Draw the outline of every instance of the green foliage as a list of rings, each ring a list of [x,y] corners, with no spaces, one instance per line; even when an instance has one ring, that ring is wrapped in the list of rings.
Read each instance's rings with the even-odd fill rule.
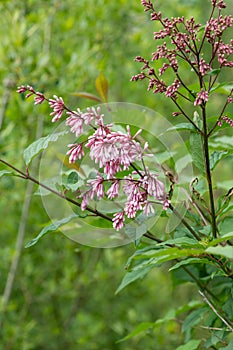
[[[59,228],[60,228],[73,219],[78,217],[78,215],[72,215],[68,217],[51,224],[43,228],[41,232],[37,235],[37,237],[30,241],[30,242],[26,244],[25,248],[28,248],[34,245],[45,235],[50,232],[57,232]]]
[[[32,159],[38,155],[40,153],[47,148],[48,148],[50,142],[54,142],[57,141],[58,138],[68,132],[66,131],[58,133],[54,133],[51,135],[46,136],[39,139],[34,142],[27,147],[24,151],[24,159],[27,166],[31,163]]]

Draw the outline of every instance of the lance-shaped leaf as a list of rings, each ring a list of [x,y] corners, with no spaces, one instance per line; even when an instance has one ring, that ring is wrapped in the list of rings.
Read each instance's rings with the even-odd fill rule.
[[[213,170],[215,166],[216,166],[219,161],[228,155],[228,152],[226,151],[215,151],[211,154],[210,159],[210,169]]]
[[[7,175],[10,176],[8,175],[14,176],[15,174],[11,171],[5,170],[1,170],[0,173],[0,177],[2,177],[6,175]]]
[[[203,154],[202,139],[200,134],[196,132],[191,132],[190,135],[190,151],[194,165],[199,169],[202,175],[206,174],[205,173],[204,158]]]
[[[178,350],[196,350],[201,342],[201,340],[191,340],[189,341],[185,344],[180,346],[177,348],[175,349]]]
[[[97,92],[98,92],[101,98],[105,103],[108,102],[108,82],[106,78],[105,77],[102,72],[98,75],[98,76],[95,82]]]
[[[171,271],[179,268],[186,265],[195,264],[208,264],[215,265],[214,263],[207,259],[203,258],[188,258],[183,260],[182,260],[169,269],[169,271]]]
[[[141,251],[136,252],[131,258],[130,257],[127,263],[127,267],[134,270],[146,267],[147,266],[155,266],[162,263],[173,260],[179,259],[185,257],[193,257],[193,256],[197,257],[203,254],[204,252],[204,248],[190,248],[180,249],[176,247],[171,247],[173,248],[168,248],[156,249],[145,251]],[[135,261],[140,260],[138,259],[142,260],[139,264],[135,266]]]
[[[219,255],[227,258],[231,260],[233,260],[233,246],[223,246],[219,245],[215,247],[210,247],[206,249],[206,252],[210,254]]]
[[[55,142],[61,136],[62,136],[69,132],[67,131],[62,131],[64,132],[54,133],[45,137],[43,137],[37,140],[27,147],[24,151],[24,159],[27,166],[29,165],[33,158],[48,147],[50,142]]]
[[[178,124],[173,126],[167,129],[166,132],[173,131],[177,131],[186,130],[191,131],[189,130],[195,131],[195,127],[192,124],[188,123],[180,123]]]
[[[133,282],[139,279],[140,279],[144,278],[147,273],[152,269],[152,266],[148,266],[142,269],[137,270],[128,272],[124,277],[121,283],[115,293],[117,294],[118,293],[128,285]]]
[[[117,341],[117,343],[119,343],[125,341],[134,337],[142,333],[144,333],[149,330],[154,328],[154,323],[152,322],[143,322],[139,324],[133,331],[123,338]]]
[[[79,217],[77,216],[79,215],[73,214],[68,217],[57,221],[43,228],[41,232],[39,233],[37,237],[32,240],[28,243],[26,244],[25,248],[26,248],[30,247],[34,245],[44,236],[48,233],[50,232],[54,232],[58,230],[61,227],[75,218]]]
[[[224,242],[228,240],[233,239],[233,231],[231,232],[230,232],[218,238],[213,240],[208,244],[210,248],[211,247],[214,246],[221,242]]]
[[[101,102],[102,100],[97,96],[93,94],[85,92],[79,92],[75,93],[72,93],[73,96],[77,96],[78,97],[92,100],[97,102]]]

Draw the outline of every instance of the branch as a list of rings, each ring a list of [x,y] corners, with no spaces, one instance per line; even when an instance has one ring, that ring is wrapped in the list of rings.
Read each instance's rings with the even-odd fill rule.
[[[231,332],[233,332],[232,323],[221,316],[220,314],[214,305],[209,301],[207,297],[203,292],[199,290],[199,294],[202,296],[203,300],[221,320],[227,327]]]

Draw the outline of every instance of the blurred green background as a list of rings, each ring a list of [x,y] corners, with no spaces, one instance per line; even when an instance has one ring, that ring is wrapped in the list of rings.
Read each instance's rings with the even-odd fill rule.
[[[172,322],[160,330],[141,338],[137,338],[121,343],[115,343],[142,321],[154,321],[165,314],[172,306],[176,307],[181,302],[192,299],[196,292],[191,285],[173,287],[170,275],[164,270],[154,270],[143,281],[132,284],[118,295],[114,294],[124,274],[124,264],[134,249],[133,245],[112,249],[96,249],[82,246],[69,240],[61,234],[51,234],[29,250],[23,248],[49,221],[39,196],[32,196],[36,188],[20,179],[3,177],[0,184],[1,198],[0,204],[1,220],[0,231],[1,235],[0,288],[2,306],[1,311],[0,349],[9,350],[47,350],[70,349],[97,350],[117,349],[121,350],[142,349],[170,350],[182,343],[179,326]],[[49,108],[45,105],[36,107],[15,92],[18,85],[29,84],[50,96],[54,94],[62,96],[71,108],[90,106],[91,102],[71,95],[79,90],[95,93],[95,79],[102,70],[109,83],[109,101],[117,102],[122,101],[140,104],[156,110],[163,115],[170,115],[173,109],[166,99],[145,92],[145,85],[130,82],[131,76],[139,72],[140,66],[133,61],[137,54],[148,58],[155,49],[153,38],[154,26],[144,12],[139,0],[92,0],[74,1],[44,0],[0,1],[1,16],[0,29],[0,93],[1,99],[0,122],[1,127],[0,140],[1,157],[24,170],[23,150],[37,138],[46,135],[54,130],[51,120]],[[196,0],[162,0],[162,11],[168,15],[198,16],[200,20],[206,18],[208,11],[208,1]],[[36,161],[32,172],[37,173]]]

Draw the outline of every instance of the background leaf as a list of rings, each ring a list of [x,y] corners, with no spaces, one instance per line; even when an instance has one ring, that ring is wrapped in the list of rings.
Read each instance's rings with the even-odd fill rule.
[[[128,272],[124,277],[121,283],[116,291],[116,295],[118,293],[128,285],[133,282],[139,279],[140,279],[144,278],[147,273],[152,269],[152,266],[147,266],[147,267],[133,271]]]
[[[37,140],[27,147],[24,151],[24,159],[27,166],[29,165],[33,158],[48,147],[50,142],[55,142],[61,136],[65,135],[68,131],[64,131],[62,132],[56,133],[52,133],[52,134],[45,137],[43,137]]]
[[[200,344],[201,342],[201,340],[191,340],[189,341],[185,344],[180,346],[177,348],[175,349],[178,350],[196,350]]]
[[[85,92],[78,92],[76,93],[72,93],[72,95],[83,98],[92,100],[97,102],[101,102],[102,100],[97,96],[93,94]]]
[[[220,246],[214,247],[210,247],[206,249],[206,252],[212,254],[220,255],[227,258],[231,260],[233,260],[233,246],[223,246],[225,247],[218,245]]]
[[[204,159],[203,152],[202,143],[202,139],[199,133],[190,132],[190,151],[194,165],[198,168],[202,175],[206,174],[205,173]]]
[[[142,322],[130,333],[126,336],[118,341],[117,342],[117,343],[125,341],[135,336],[141,334],[139,333],[144,333],[150,329],[152,329],[154,327],[154,323],[152,322]]]
[[[226,151],[214,151],[210,156],[210,169],[213,170],[214,168],[220,160],[227,156],[228,152]]]
[[[26,244],[25,248],[28,248],[34,245],[45,235],[50,232],[54,232],[57,231],[60,227],[69,222],[73,219],[78,217],[78,215],[74,214],[76,215],[71,215],[68,217],[60,220],[45,227],[43,229],[38,235],[37,237],[32,240],[28,243]]]
[[[95,83],[96,87],[96,89],[102,99],[105,103],[108,102],[108,82],[106,78],[105,77],[102,72],[101,72],[97,78]]]

